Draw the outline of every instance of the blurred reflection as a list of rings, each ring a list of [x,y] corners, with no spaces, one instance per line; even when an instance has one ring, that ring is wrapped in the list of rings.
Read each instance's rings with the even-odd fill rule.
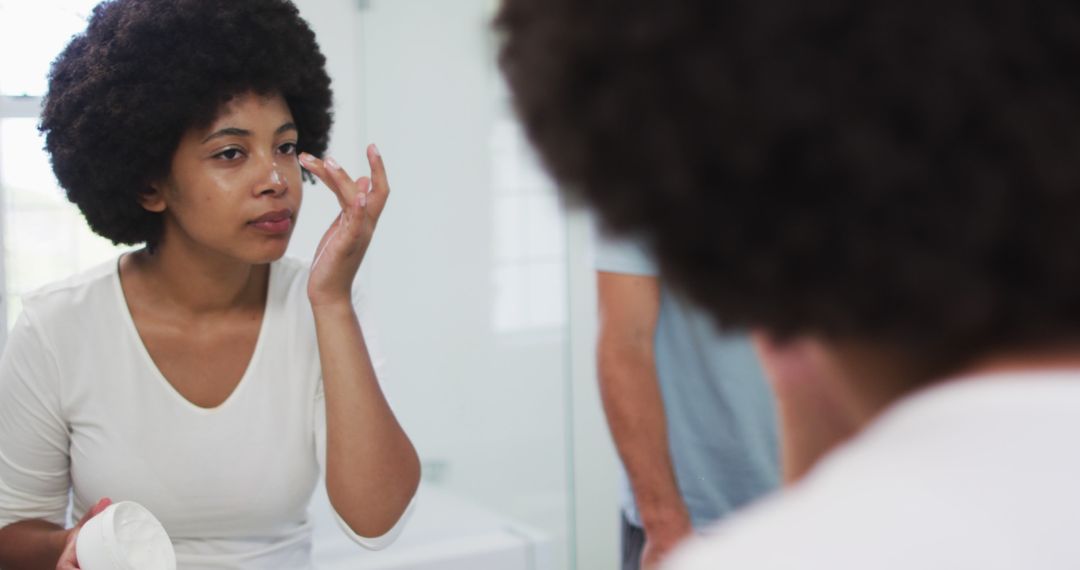
[[[488,21],[493,0],[374,0],[359,4],[352,0],[295,0],[317,33],[334,75],[338,122],[331,151],[338,157],[350,157],[363,142],[376,141],[389,160],[395,191],[361,273],[391,368],[383,389],[424,460],[424,481],[414,521],[396,547],[372,554],[334,541],[341,536],[317,499],[313,509],[318,559],[326,568],[571,569],[573,527],[570,473],[565,219],[560,204],[511,115],[495,64]],[[0,119],[0,185],[4,198],[2,221],[10,324],[19,312],[18,294],[116,256],[116,247],[92,233],[55,183],[33,118]],[[96,0],[33,1],[0,0],[0,94],[42,95],[48,63],[84,22]],[[336,212],[333,198],[310,186],[290,255],[310,256],[318,236],[306,236]]]
[[[542,171],[517,122],[508,116],[496,118],[491,130],[491,184],[494,197],[493,224],[494,267],[493,272],[495,291],[492,326],[498,334],[558,328],[566,324],[565,233],[562,213],[551,182]]]

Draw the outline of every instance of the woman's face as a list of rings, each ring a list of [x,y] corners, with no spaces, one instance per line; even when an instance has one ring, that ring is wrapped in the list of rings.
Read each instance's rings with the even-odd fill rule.
[[[263,96],[249,93],[233,98],[209,127],[190,130],[184,134],[173,157],[169,179],[153,187],[155,191],[144,198],[143,207],[164,214],[164,228],[160,248],[162,252],[184,248],[191,254],[218,256],[254,264],[270,262],[284,256],[302,200],[302,182],[296,147],[298,132],[287,104],[281,95]]]

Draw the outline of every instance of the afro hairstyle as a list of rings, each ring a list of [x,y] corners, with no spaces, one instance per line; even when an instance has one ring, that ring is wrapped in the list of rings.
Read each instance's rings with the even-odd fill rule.
[[[172,158],[182,136],[188,129],[209,126],[229,99],[243,93],[280,94],[286,100],[298,128],[298,149],[321,157],[327,146],[332,120],[332,95],[324,59],[311,29],[288,0],[110,0],[96,6],[84,33],[76,35],[53,63],[40,126],[56,177],[70,200],[79,207],[92,230],[117,244],[156,244],[162,232],[162,214],[146,211],[138,199],[155,182],[168,176]]]

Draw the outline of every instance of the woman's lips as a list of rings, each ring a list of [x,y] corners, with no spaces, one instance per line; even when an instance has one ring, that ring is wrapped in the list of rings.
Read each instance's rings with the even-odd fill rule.
[[[289,210],[279,210],[264,214],[248,223],[249,225],[263,232],[271,234],[279,234],[286,233],[291,229],[292,223],[292,212]]]

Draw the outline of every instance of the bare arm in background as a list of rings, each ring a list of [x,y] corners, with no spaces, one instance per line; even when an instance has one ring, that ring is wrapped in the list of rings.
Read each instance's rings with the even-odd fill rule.
[[[642,556],[642,567],[648,569],[655,568],[674,546],[693,532],[690,517],[681,495],[670,456],[665,412],[654,359],[653,345],[660,304],[660,287],[657,277],[602,272],[598,273],[598,294],[600,321],[597,355],[602,400],[611,433],[620,457],[629,477],[646,536],[646,542]]]

